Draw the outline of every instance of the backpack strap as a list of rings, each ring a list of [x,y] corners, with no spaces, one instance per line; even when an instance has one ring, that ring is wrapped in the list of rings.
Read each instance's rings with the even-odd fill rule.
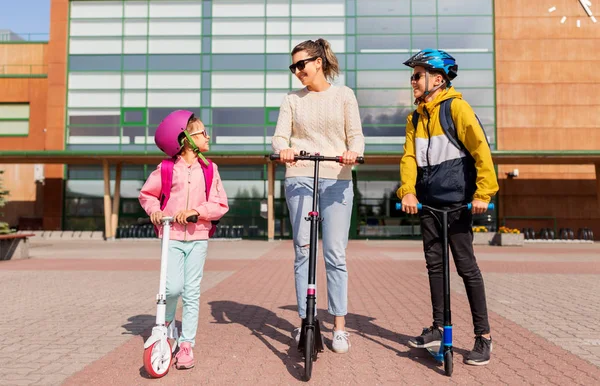
[[[420,116],[417,110],[414,110],[412,114],[412,122],[414,130],[416,131],[419,119],[419,115]]]
[[[161,192],[159,200],[160,200],[160,206],[161,212],[165,208],[170,197],[172,184],[173,170],[175,161],[172,157],[168,159],[164,159],[161,163]]]
[[[214,176],[214,167],[213,163],[210,159],[206,158],[208,165],[206,165],[200,158],[199,160],[204,176],[205,184],[205,188],[206,198],[208,202]],[[211,220],[212,225],[209,231],[209,238],[213,236],[217,228],[218,220]]]
[[[454,98],[449,99],[445,100],[441,103],[439,113],[439,119],[443,130],[446,136],[451,143],[457,148],[464,151],[466,149],[462,143],[458,138],[457,131],[452,118],[451,109],[451,105]]]

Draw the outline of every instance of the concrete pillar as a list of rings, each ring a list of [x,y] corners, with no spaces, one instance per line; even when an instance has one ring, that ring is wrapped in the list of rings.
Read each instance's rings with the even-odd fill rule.
[[[271,161],[267,163],[268,185],[268,194],[267,209],[268,231],[268,240],[273,242],[274,238],[275,227],[274,204],[275,175],[275,164]]]
[[[110,192],[110,166],[108,160],[104,159],[103,162],[104,186],[104,211],[105,233],[105,239],[110,240],[112,237],[112,212]]]
[[[116,234],[117,230],[119,217],[120,197],[122,163],[117,163],[116,168],[115,185],[113,198],[112,205],[111,228],[112,234],[111,232],[113,238],[116,238]]]

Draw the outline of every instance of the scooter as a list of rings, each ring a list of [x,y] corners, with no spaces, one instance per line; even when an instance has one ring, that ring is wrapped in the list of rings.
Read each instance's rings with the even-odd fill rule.
[[[304,355],[305,363],[305,381],[311,380],[313,362],[317,360],[318,353],[324,351],[324,347],[319,320],[315,316],[316,304],[316,259],[318,247],[318,223],[323,219],[319,217],[318,208],[318,195],[319,163],[325,161],[342,163],[342,156],[329,157],[323,156],[318,153],[312,155],[302,150],[299,155],[294,157],[294,161],[303,160],[314,161],[313,196],[312,209],[304,219],[310,222],[309,268],[307,295],[306,318],[302,320],[301,333],[298,348]],[[279,160],[279,154],[270,154],[270,160]],[[356,162],[361,164],[364,163],[364,157],[357,157]]]
[[[171,366],[173,358],[173,354],[176,349],[179,336],[174,319],[167,328],[165,320],[166,306],[166,290],[167,268],[168,254],[170,235],[170,227],[173,221],[173,217],[163,217],[161,221],[163,229],[163,235],[161,243],[161,262],[159,290],[157,296],[157,305],[156,322],[151,334],[144,344],[143,364],[146,371],[152,378],[161,378],[167,374]],[[195,215],[187,218],[188,222],[196,223],[199,217]],[[173,344],[168,340],[174,340]]]
[[[471,211],[472,207],[471,203],[447,210],[438,209],[418,203],[417,206],[418,211],[426,210],[430,211],[441,227],[442,239],[443,288],[444,306],[442,344],[438,347],[430,347],[425,349],[434,357],[437,362],[444,365],[444,371],[447,376],[451,376],[453,372],[453,352],[452,329],[450,299],[450,283],[449,260],[448,229],[448,214],[457,211],[466,209]],[[494,210],[494,203],[488,204],[488,210]],[[402,204],[396,202],[396,209],[401,210]],[[441,214],[441,222],[438,215]]]

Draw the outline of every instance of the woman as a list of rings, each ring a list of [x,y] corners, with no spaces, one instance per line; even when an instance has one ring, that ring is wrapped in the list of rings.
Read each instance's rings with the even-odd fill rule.
[[[312,201],[314,164],[309,161],[294,162],[294,157],[302,150],[327,156],[343,155],[341,164],[325,162],[320,164],[319,177],[319,211],[322,218],[322,244],[326,268],[328,296],[328,312],[334,316],[333,340],[332,347],[335,352],[346,353],[350,348],[349,335],[345,330],[345,316],[347,312],[347,297],[348,277],[345,252],[347,245],[353,202],[353,191],[351,169],[356,160],[364,151],[364,140],[357,101],[352,90],[345,86],[335,86],[330,83],[339,73],[338,61],[328,42],[323,39],[301,42],[291,51],[292,63],[289,68],[305,87],[300,90],[288,93],[282,102],[276,129],[272,141],[273,151],[280,154],[280,161],[286,163],[285,192],[292,225],[295,254],[295,281],[299,316],[303,320],[306,316],[306,296],[308,281],[309,240],[310,222],[303,220],[310,210]],[[300,336],[300,327],[292,333],[297,343]]]

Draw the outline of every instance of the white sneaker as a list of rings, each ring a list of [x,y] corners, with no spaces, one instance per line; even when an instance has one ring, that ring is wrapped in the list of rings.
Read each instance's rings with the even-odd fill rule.
[[[345,331],[338,330],[334,330],[333,332],[332,347],[333,351],[337,353],[347,353],[350,347],[349,337],[349,333]]]
[[[294,330],[292,333],[292,337],[295,341],[296,345],[298,345],[300,340],[301,332],[301,328],[299,327],[295,329]]]

